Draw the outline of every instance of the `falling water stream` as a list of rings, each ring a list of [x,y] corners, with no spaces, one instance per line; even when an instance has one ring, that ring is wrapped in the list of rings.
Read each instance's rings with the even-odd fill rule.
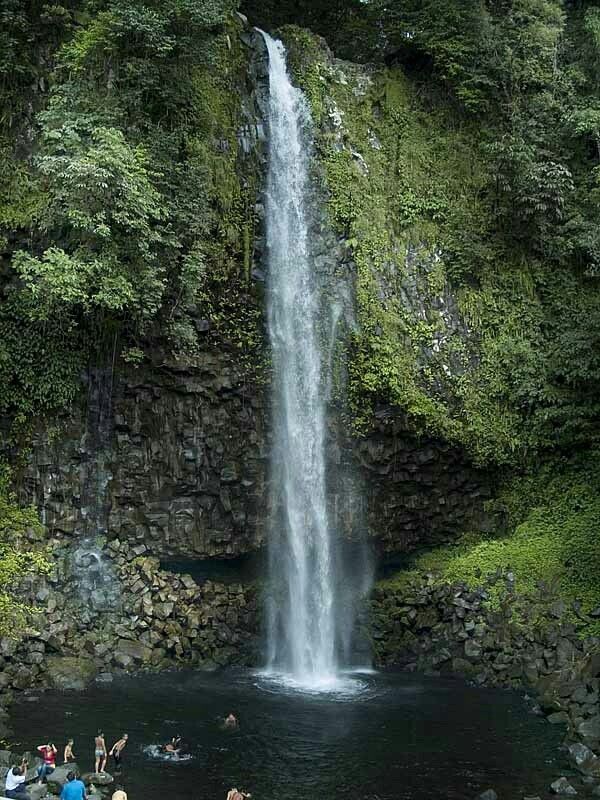
[[[274,509],[270,549],[270,596],[268,602],[268,668],[283,674],[302,686],[317,687],[334,685],[339,671],[336,621],[338,616],[337,577],[335,573],[335,544],[328,513],[326,443],[326,408],[329,380],[329,352],[334,320],[324,307],[322,277],[317,273],[311,253],[310,227],[316,212],[311,190],[310,169],[312,153],[311,119],[307,102],[301,90],[293,86],[287,73],[284,46],[263,33],[268,50],[270,84],[268,166],[265,209],[268,271],[268,325],[273,357],[274,429],[273,487]]]

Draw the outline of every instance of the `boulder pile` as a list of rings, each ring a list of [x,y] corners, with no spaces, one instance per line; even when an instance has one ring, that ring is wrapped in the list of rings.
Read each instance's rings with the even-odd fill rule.
[[[29,598],[42,609],[34,628],[29,629],[21,640],[0,639],[0,740],[9,734],[7,708],[14,696],[14,692],[36,687],[53,687],[63,689],[82,689],[99,674],[142,669],[162,669],[179,665],[188,665],[208,669],[232,663],[250,663],[254,662],[258,623],[256,587],[250,584],[206,582],[199,585],[189,574],[177,574],[161,569],[159,559],[146,555],[145,545],[133,546],[113,540],[107,547],[118,583],[119,599],[111,609],[99,611],[83,606],[66,590],[59,566],[55,575],[38,581],[29,588]]]
[[[444,584],[431,574],[405,585],[382,581],[375,590],[372,609],[374,646],[377,658],[381,665],[402,665],[405,669],[437,673],[452,673],[466,677],[481,685],[532,689],[537,697],[532,711],[546,717],[549,723],[566,725],[565,741],[572,764],[587,784],[600,783],[600,760],[593,751],[600,752],[600,638],[581,639],[576,622],[587,622],[577,603],[570,606],[553,595],[547,587],[540,585],[535,596],[521,596],[514,590],[514,575],[509,571],[499,571],[484,580],[479,588],[473,589],[462,583]]]

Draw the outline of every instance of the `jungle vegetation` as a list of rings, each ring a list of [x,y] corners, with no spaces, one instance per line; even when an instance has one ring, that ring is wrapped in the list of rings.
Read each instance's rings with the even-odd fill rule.
[[[580,0],[245,0],[239,7],[253,22],[285,37],[296,72],[311,101],[332,221],[351,247],[358,270],[357,297],[360,328],[351,346],[349,422],[358,436],[368,431],[375,410],[390,405],[417,434],[435,435],[465,448],[476,462],[499,472],[510,534],[522,525],[512,555],[494,543],[490,567],[534,547],[551,566],[540,577],[556,575],[591,606],[600,602],[599,580],[585,575],[584,564],[600,563],[598,460],[600,436],[600,3]],[[248,269],[257,187],[240,178],[237,159],[238,85],[244,70],[235,0],[0,0],[0,409],[9,450],[24,448],[33,425],[58,416],[79,400],[82,370],[99,357],[98,341],[117,342],[121,363],[135,367],[157,345],[179,358],[189,358],[206,346],[226,347],[246,359],[251,372],[261,346],[260,298],[254,291]],[[439,352],[433,345],[444,332],[439,313],[419,322],[401,299],[408,251],[415,257],[420,295],[428,302],[441,294],[455,297],[461,323]],[[338,79],[327,46],[340,59],[371,66],[371,89],[358,94]],[[327,116],[332,101],[346,114],[345,148],[333,148]],[[0,532],[22,525],[16,508],[7,487],[0,503]],[[3,564],[20,555],[3,544]],[[385,276],[386,296],[377,291],[376,273]],[[462,575],[470,571],[462,544]]]

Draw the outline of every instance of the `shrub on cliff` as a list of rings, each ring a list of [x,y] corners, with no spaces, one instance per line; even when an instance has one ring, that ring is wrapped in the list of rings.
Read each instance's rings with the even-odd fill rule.
[[[17,591],[20,581],[27,575],[49,572],[50,564],[45,554],[39,547],[35,549],[31,548],[30,540],[41,539],[41,528],[35,508],[20,508],[15,497],[9,490],[8,471],[0,465],[0,636],[18,636],[36,610],[19,598]]]
[[[423,571],[436,572],[439,580],[450,583],[463,581],[473,587],[479,585],[482,578],[501,570],[509,570],[514,574],[516,591],[533,597],[540,582],[553,587],[555,592],[568,602],[579,602],[582,618],[575,619],[583,634],[599,634],[600,624],[592,619],[584,623],[584,616],[600,606],[600,495],[596,488],[600,483],[600,454],[593,452],[567,463],[548,463],[534,476],[518,478],[504,490],[503,503],[508,510],[510,522],[516,526],[511,534],[496,539],[477,533],[465,534],[457,543],[438,548],[414,558],[413,569],[400,580],[405,581]]]

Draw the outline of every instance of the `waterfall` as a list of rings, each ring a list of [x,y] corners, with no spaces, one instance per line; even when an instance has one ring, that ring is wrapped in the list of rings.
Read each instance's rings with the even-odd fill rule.
[[[310,228],[316,209],[311,190],[310,169],[312,154],[311,118],[305,95],[291,83],[286,68],[284,45],[263,33],[269,53],[270,95],[268,113],[269,134],[265,216],[268,275],[268,324],[273,363],[273,509],[269,546],[269,595],[267,606],[268,667],[273,672],[284,673],[301,685],[320,686],[336,682],[340,633],[336,628],[340,590],[336,570],[336,544],[328,514],[326,454],[326,408],[329,390],[330,358],[340,306],[326,307],[322,280],[311,256]]]
[[[87,374],[88,386],[88,403],[86,419],[85,448],[88,458],[81,464],[81,519],[77,530],[78,540],[72,554],[72,569],[80,600],[86,604],[88,611],[114,611],[120,604],[120,587],[112,565],[103,552],[100,543],[107,534],[110,509],[110,501],[108,488],[110,479],[110,447],[112,432],[112,403],[113,365],[111,361],[111,365],[90,367]],[[113,348],[113,360],[116,344],[116,339]]]

